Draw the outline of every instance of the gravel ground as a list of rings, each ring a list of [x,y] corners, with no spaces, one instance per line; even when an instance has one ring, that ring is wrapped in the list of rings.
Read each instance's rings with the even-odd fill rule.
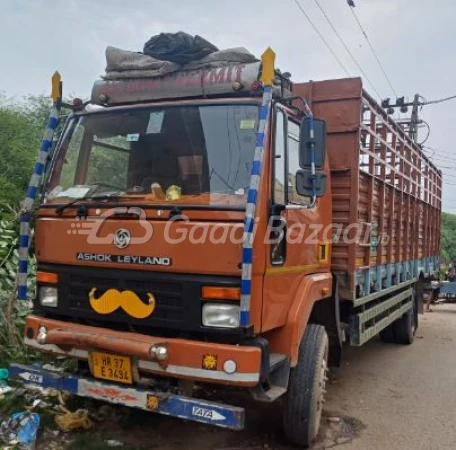
[[[456,338],[456,305],[440,305],[434,307],[434,312],[420,316],[420,324],[413,346],[385,344],[376,339],[360,348],[347,347],[344,351],[342,367],[332,372],[322,429],[313,449],[362,450],[398,449],[403,450],[434,450],[456,449],[456,349],[453,345]],[[141,412],[132,412],[126,423],[120,424],[108,421],[97,426],[96,430],[79,436],[72,434],[69,438],[78,441],[69,448],[86,450],[112,448],[104,445],[107,439],[117,440],[125,444],[124,449],[197,450],[290,450],[297,447],[287,445],[281,430],[280,408],[276,405],[257,404],[247,400],[248,404],[246,429],[242,432],[235,432]],[[39,444],[37,449],[66,448],[62,445],[53,446],[52,438]],[[230,399],[235,403],[239,403],[241,399]]]

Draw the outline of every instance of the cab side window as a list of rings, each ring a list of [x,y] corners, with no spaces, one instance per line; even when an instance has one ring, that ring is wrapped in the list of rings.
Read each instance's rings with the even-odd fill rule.
[[[288,161],[288,193],[287,200],[289,204],[306,205],[311,204],[311,197],[299,195],[296,190],[296,172],[300,169],[299,162],[299,145],[300,125],[290,119],[287,120],[287,139]]]
[[[274,147],[274,186],[273,199],[276,204],[285,204],[286,187],[285,182],[285,166],[286,162],[285,155],[285,132],[286,118],[283,112],[279,108],[276,111],[276,117]]]

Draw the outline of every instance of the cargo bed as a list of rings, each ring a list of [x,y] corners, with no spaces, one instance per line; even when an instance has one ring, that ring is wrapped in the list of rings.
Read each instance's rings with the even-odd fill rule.
[[[430,161],[419,146],[408,136],[406,125],[397,124],[376,101],[363,90],[360,78],[344,79],[296,84],[293,90],[295,94],[305,96],[316,116],[326,120],[328,133],[327,144],[331,174],[333,223],[338,224],[349,239],[348,243],[341,239],[333,244],[330,266],[338,278],[341,298],[354,302],[355,306],[366,303],[377,293],[429,274],[438,269],[442,180],[442,174]]]

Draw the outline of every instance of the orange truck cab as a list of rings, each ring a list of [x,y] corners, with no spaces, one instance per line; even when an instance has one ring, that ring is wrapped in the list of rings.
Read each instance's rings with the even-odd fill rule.
[[[270,82],[264,79],[268,61],[167,75],[162,78],[95,82],[90,103],[72,109],[48,166],[36,222],[37,293],[33,312],[26,320],[25,343],[40,352],[77,359],[78,372],[65,374],[21,365],[11,365],[11,376],[26,382],[169,415],[235,429],[244,427],[244,409],[204,398],[196,386],[218,385],[220,392],[240,387],[248,389],[257,401],[272,402],[284,397],[282,416],[286,435],[293,442],[307,447],[318,431],[323,406],[328,365],[339,363],[343,340],[359,346],[380,332],[383,340],[406,344],[413,340],[420,294],[419,283],[437,268],[441,175],[413,141],[363,90],[359,79],[297,84],[276,70]]]

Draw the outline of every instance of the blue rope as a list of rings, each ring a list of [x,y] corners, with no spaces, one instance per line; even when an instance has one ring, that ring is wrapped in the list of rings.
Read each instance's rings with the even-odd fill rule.
[[[60,110],[61,105],[60,102],[55,102],[52,107],[43,139],[41,143],[40,152],[36,161],[34,171],[31,177],[26,196],[23,205],[20,220],[19,257],[18,273],[17,277],[18,289],[18,300],[27,300],[27,276],[28,272],[30,224],[29,225],[30,216],[37,194],[45,168],[48,155],[52,146],[54,134],[59,122]]]
[[[260,111],[258,129],[249,190],[247,197],[244,231],[244,236],[242,262],[240,326],[248,326],[250,322],[251,284],[253,256],[253,234],[255,219],[256,206],[260,181],[261,168],[263,160],[265,136],[267,135],[272,102],[272,87],[266,86],[263,93],[262,105]]]

